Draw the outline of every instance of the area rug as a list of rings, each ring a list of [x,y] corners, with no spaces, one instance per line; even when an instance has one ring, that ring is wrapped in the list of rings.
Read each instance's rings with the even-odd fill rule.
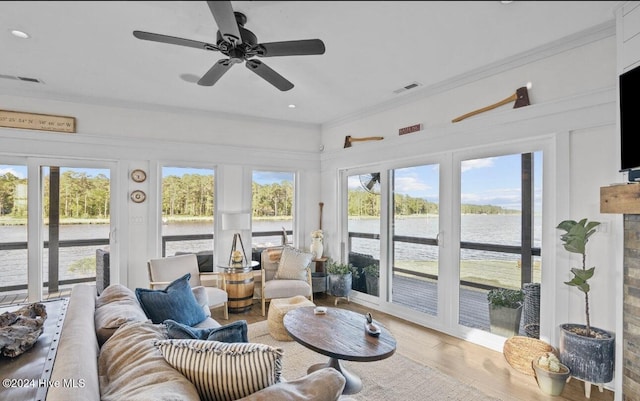
[[[410,400],[491,401],[499,401],[499,399],[487,396],[479,390],[437,370],[420,364],[396,352],[395,354],[384,360],[372,362],[360,362],[342,361],[344,367],[361,378],[364,388],[358,393],[346,397],[351,400],[368,401]],[[317,363],[324,363],[328,361],[328,357],[317,353],[293,341],[286,342],[274,340],[268,332],[267,321],[250,324],[248,332],[250,341],[284,348],[283,367],[283,377],[288,380],[294,379],[305,375],[308,367]]]

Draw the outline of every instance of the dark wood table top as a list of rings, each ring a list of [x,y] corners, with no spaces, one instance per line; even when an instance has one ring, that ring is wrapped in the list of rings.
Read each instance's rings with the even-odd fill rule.
[[[284,327],[292,338],[306,347],[329,357],[343,360],[363,362],[381,360],[390,356],[396,351],[396,341],[389,331],[376,321],[373,322],[381,329],[380,337],[374,337],[367,334],[364,326],[366,319],[364,315],[343,309],[328,307],[326,314],[315,314],[313,306],[294,309],[285,314],[283,321]]]

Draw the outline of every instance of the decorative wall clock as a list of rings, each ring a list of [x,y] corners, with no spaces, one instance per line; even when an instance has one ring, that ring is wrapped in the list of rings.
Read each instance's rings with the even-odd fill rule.
[[[130,197],[133,202],[137,203],[141,203],[145,201],[146,199],[146,193],[141,190],[136,190],[132,192],[131,193]]]
[[[140,169],[136,169],[131,172],[131,177],[133,181],[140,183],[145,181],[147,177],[146,172]]]

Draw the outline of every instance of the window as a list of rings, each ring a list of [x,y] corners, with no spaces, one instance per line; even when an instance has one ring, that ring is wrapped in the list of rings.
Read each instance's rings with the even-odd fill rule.
[[[206,256],[210,255],[211,270],[213,266],[213,241],[215,198],[214,181],[215,173],[214,169],[175,167],[162,167],[162,256],[168,256],[183,253],[199,253],[203,255],[201,259],[206,259]]]
[[[294,220],[294,184],[295,174],[291,172],[257,171],[253,171],[252,178],[252,226],[253,248],[257,250],[267,247],[279,245],[292,242],[291,238],[293,234]]]

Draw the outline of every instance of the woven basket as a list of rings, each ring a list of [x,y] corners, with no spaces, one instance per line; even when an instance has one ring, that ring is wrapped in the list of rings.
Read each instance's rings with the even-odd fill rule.
[[[535,376],[535,373],[532,367],[532,361],[537,357],[547,352],[551,352],[557,355],[557,350],[546,342],[533,338],[522,336],[513,336],[505,341],[503,349],[503,353],[508,363],[515,369],[523,373],[531,376]]]

